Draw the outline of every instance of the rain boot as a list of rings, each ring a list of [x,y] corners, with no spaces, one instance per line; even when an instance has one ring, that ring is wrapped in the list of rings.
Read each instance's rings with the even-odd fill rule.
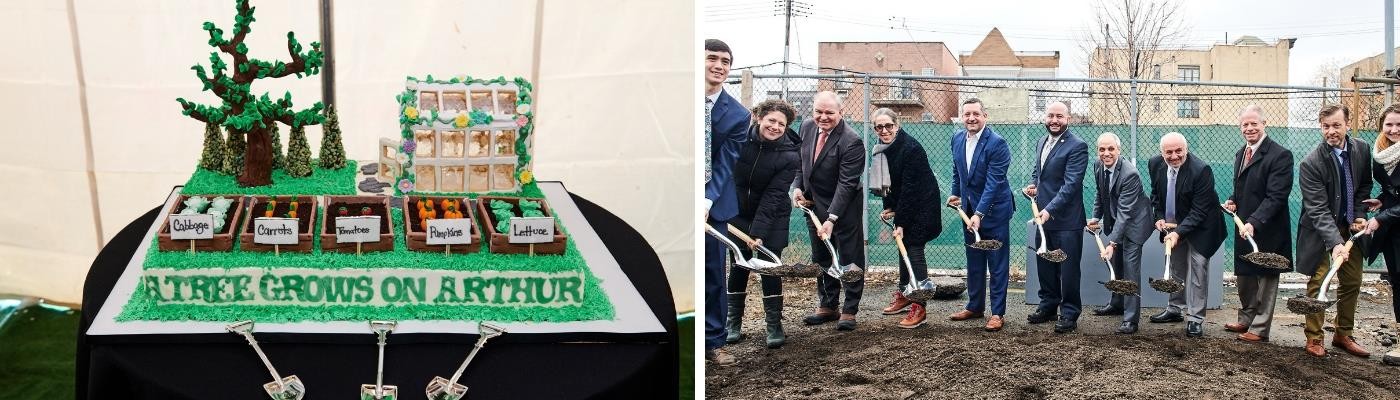
[[[744,303],[746,292],[741,292],[737,293],[727,293],[728,299],[728,308],[725,325],[727,333],[726,338],[726,343],[733,344],[742,340],[741,324],[744,310]]]
[[[783,295],[763,296],[763,301],[767,334],[766,342],[767,348],[774,349],[782,347],[785,343],[785,333],[782,326],[782,319]]]

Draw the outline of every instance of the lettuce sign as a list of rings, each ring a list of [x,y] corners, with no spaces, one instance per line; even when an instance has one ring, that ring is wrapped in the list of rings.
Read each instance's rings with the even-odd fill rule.
[[[351,305],[378,306],[421,304],[519,307],[524,306],[547,307],[577,306],[583,303],[585,280],[583,271],[551,272],[511,271],[459,271],[381,268],[369,269],[339,269],[281,268],[273,270],[258,268],[206,268],[177,270],[149,269],[145,271],[140,290],[160,304],[233,305],[291,305],[296,306]]]

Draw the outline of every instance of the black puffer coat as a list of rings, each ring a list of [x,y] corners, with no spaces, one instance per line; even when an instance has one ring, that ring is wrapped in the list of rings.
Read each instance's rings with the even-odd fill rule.
[[[895,212],[894,224],[904,229],[904,240],[906,244],[917,245],[926,243],[938,237],[942,232],[941,215],[942,194],[924,148],[906,132],[901,129],[892,143],[883,151],[889,166],[890,184],[889,193],[884,196],[883,201],[884,208]]]
[[[739,214],[729,223],[756,239],[762,239],[764,247],[778,254],[788,245],[789,227],[792,208],[788,193],[799,167],[800,161],[798,151],[802,141],[790,127],[783,136],[774,141],[764,140],[758,132],[759,128],[756,124],[750,127],[749,139],[741,149],[739,159],[733,168],[737,193],[739,197]]]

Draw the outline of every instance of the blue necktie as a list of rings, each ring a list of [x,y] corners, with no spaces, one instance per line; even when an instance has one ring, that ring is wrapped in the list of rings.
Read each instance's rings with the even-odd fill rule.
[[[1341,205],[1342,210],[1338,213],[1346,216],[1345,221],[1349,225],[1354,219],[1354,206],[1353,208],[1354,184],[1350,169],[1350,165],[1348,160],[1349,156],[1347,151],[1343,151],[1338,154],[1339,160],[1339,169],[1341,173],[1345,187],[1345,191],[1343,197],[1344,201]]]

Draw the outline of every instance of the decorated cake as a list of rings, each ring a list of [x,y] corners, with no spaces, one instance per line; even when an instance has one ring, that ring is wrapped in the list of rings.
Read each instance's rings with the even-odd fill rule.
[[[213,23],[203,23],[213,49],[207,63],[192,68],[213,102],[178,99],[184,115],[205,123],[204,146],[195,172],[185,185],[170,194],[144,253],[136,255],[141,269],[138,283],[117,321],[240,321],[279,322],[387,320],[541,322],[613,320],[615,309],[564,222],[535,181],[530,166],[534,114],[531,83],[521,78],[407,78],[403,92],[385,102],[386,118],[395,110],[401,130],[378,140],[377,159],[362,163],[346,159],[335,109],[318,102],[297,110],[289,92],[279,97],[254,90],[260,80],[317,75],[324,58],[317,42],[304,47],[292,32],[287,34],[288,61],[250,59],[244,39],[251,30],[253,8],[238,0],[236,21],[227,33]],[[315,159],[305,127],[323,126]]]

